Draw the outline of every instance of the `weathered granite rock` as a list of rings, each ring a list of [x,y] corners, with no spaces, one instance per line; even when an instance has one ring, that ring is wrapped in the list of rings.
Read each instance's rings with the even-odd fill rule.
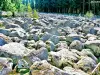
[[[0,33],[1,33],[8,36],[10,32],[10,30],[6,29],[4,29],[0,28]]]
[[[20,26],[16,24],[10,23],[6,24],[5,27],[6,29],[15,28],[20,28]]]
[[[60,38],[59,40],[58,36],[54,35],[49,39],[55,44],[59,43],[59,42]]]
[[[40,39],[45,42],[46,41],[51,37],[51,36],[52,35],[47,32],[46,31]]]
[[[19,43],[10,43],[8,44],[3,45],[0,49],[0,56],[5,57],[9,57],[13,59],[19,59],[25,56],[32,51],[24,47],[25,46]]]
[[[70,49],[76,49],[80,51],[82,50],[83,46],[82,42],[78,41],[79,40],[74,40],[70,45]]]
[[[0,38],[0,46],[2,46],[8,43],[4,40],[5,39]]]
[[[47,60],[48,58],[48,50],[45,48],[43,47],[37,50],[34,50],[30,53],[27,55],[26,56],[31,58],[32,57],[37,57],[41,59],[42,60]]]
[[[66,41],[60,41],[56,46],[56,51],[59,51],[63,49],[68,49],[68,46]]]
[[[49,58],[52,60],[50,61],[51,63],[52,64],[60,68],[62,67],[69,66],[74,66],[73,62],[74,63],[77,62],[79,59],[79,54],[74,52],[72,52],[67,49],[63,49],[57,52],[50,52],[49,54]]]
[[[0,67],[3,66],[1,70],[0,71],[0,75],[8,75],[10,71],[11,73],[12,70],[13,62],[11,58],[8,58],[0,57]]]
[[[91,52],[97,57],[99,57],[100,55],[100,47],[99,46],[94,44],[89,44],[91,45],[85,45],[86,48],[91,49]]]
[[[55,51],[55,44],[51,41],[46,41],[46,47],[48,50],[49,51]]]
[[[77,67],[81,69],[86,72],[90,72],[95,68],[97,63],[96,62],[96,61],[89,57],[82,57],[81,60],[80,59],[77,63]]]
[[[90,57],[95,61],[97,61],[97,59],[91,51],[90,49],[82,49],[81,54],[82,56],[86,56]]]
[[[75,69],[71,67],[64,67],[63,71],[64,70],[65,71],[70,75],[90,75],[88,74],[83,71],[79,69]]]
[[[31,74],[34,75],[69,75],[69,74],[62,70],[51,65],[46,61],[44,59],[43,61],[39,61],[34,63],[30,68],[31,70]]]
[[[38,49],[42,47],[45,47],[46,49],[46,44],[41,40],[40,40],[36,42],[36,49]]]

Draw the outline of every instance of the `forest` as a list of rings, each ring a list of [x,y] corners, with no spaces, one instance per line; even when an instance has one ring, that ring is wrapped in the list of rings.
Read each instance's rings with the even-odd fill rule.
[[[88,11],[91,11],[95,14],[99,15],[100,13],[100,2],[96,2],[99,0],[0,0],[0,8],[1,10],[12,11],[21,11],[25,10],[24,11],[28,9],[24,9],[28,7],[27,6],[29,3],[33,9],[35,8],[40,12],[49,12],[53,13],[51,12],[56,13],[66,13],[70,14],[68,13],[77,14],[84,14]]]

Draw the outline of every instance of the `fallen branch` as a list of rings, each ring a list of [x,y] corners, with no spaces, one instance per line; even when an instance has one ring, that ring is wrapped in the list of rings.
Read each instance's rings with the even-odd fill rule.
[[[99,62],[92,72],[91,75],[93,75],[97,70],[100,66],[100,64]]]

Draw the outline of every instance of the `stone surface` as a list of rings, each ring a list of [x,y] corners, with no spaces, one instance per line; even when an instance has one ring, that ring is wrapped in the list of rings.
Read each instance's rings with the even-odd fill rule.
[[[0,56],[7,57],[16,58],[20,58],[27,54],[31,52],[31,50],[28,50],[28,49],[24,47],[24,45],[17,43],[11,43],[3,45],[0,49]]]
[[[95,68],[97,63],[96,64],[96,60],[95,62],[92,58],[88,57],[82,57],[80,61],[77,62],[77,64],[78,68],[79,68],[86,72],[91,71]]]

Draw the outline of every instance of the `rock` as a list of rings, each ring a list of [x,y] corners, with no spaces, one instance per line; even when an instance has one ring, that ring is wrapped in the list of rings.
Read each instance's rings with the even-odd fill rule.
[[[7,43],[12,42],[10,37],[7,36],[1,33],[0,34],[0,38],[2,42],[1,42],[2,44],[3,40]]]
[[[70,44],[70,49],[74,49],[79,50],[81,51],[83,47],[83,45],[80,41],[76,40],[74,41]]]
[[[66,41],[66,37],[64,36],[59,36],[60,41]]]
[[[28,37],[29,40],[33,40],[38,41],[39,39],[39,35],[37,34],[30,34]]]
[[[8,73],[12,71],[13,62],[11,58],[6,58],[0,57],[0,68],[2,64],[3,67],[1,71],[0,69],[0,75],[8,75]]]
[[[85,45],[85,48],[91,49],[91,52],[97,57],[99,57],[100,55],[100,47],[99,46],[94,44],[89,44],[91,45]]]
[[[36,42],[36,49],[38,49],[42,47],[45,47],[46,49],[46,44],[42,41],[40,40]]]
[[[51,36],[52,35],[47,32],[46,31],[40,39],[45,42],[46,41],[51,37]]]
[[[46,47],[48,50],[49,51],[55,51],[55,44],[51,41],[46,41]]]
[[[11,39],[14,43],[15,42],[19,43],[21,40],[20,38],[16,37],[11,37]]]
[[[30,67],[31,71],[31,74],[34,75],[70,75],[68,73],[64,72],[64,71],[57,68],[49,64],[47,61],[43,60],[43,61],[36,62]]]
[[[91,41],[96,40],[96,37],[90,37],[89,36],[88,41]]]
[[[32,51],[26,48],[21,44],[17,43],[10,43],[8,44],[3,45],[0,49],[0,56],[7,57],[9,57],[15,60],[18,59],[19,59],[25,56]]]
[[[58,36],[54,35],[51,37],[50,36],[50,40],[55,44],[59,43],[59,39],[60,40]]]
[[[20,28],[20,26],[16,24],[10,23],[6,24],[5,27],[6,29],[15,28]]]
[[[92,32],[90,33],[95,33],[95,32],[91,30],[94,26],[90,25],[88,25],[90,24],[86,22],[86,24],[82,26],[82,31],[87,34],[87,33]]]
[[[18,61],[17,65],[19,69],[22,68],[29,68],[29,64],[23,59],[22,59],[18,60]]]
[[[97,34],[97,30],[96,30],[93,28],[91,28],[89,32],[91,34],[97,35],[95,34]]]
[[[63,49],[57,52],[50,52],[49,55],[50,60],[51,64],[52,64],[60,68],[62,67],[69,66],[74,66],[73,62],[74,63],[77,62],[79,60],[79,56],[78,53],[72,52],[67,49]]]
[[[17,37],[25,39],[26,37],[27,39],[26,35],[27,35],[24,29],[20,28],[13,28],[12,30],[11,28],[11,33],[8,35],[12,37]]]
[[[23,44],[26,48],[27,46],[28,40],[22,40],[21,39],[20,44]]]
[[[15,22],[13,23],[20,25],[22,25],[24,22],[20,17],[14,20]]]
[[[26,47],[30,49],[35,48],[35,41],[33,40],[29,41],[28,41],[26,45]]]
[[[66,37],[66,43],[67,41],[69,46],[70,45],[72,41],[77,40],[81,41],[81,37],[84,37],[75,33],[72,33],[67,36]]]
[[[79,21],[73,20],[69,20],[71,21],[67,21],[66,24],[68,26],[71,28],[75,28],[79,26],[80,26],[78,22]]]
[[[1,29],[0,27],[0,33],[4,34],[4,35],[8,36],[10,32],[10,30],[6,29]]]
[[[68,49],[68,46],[66,41],[60,41],[56,46],[56,50],[59,51],[63,49]]]
[[[32,58],[37,57],[41,59],[42,60],[47,60],[48,58],[48,52],[46,48],[43,47],[37,50],[34,50],[30,53],[27,55],[27,57]]]
[[[5,39],[0,38],[0,46],[2,46],[8,43],[4,40]]]
[[[7,12],[3,11],[2,10],[1,16],[7,16]]]
[[[21,26],[25,31],[29,31],[30,29],[31,24],[25,23],[24,22]]]
[[[100,44],[100,40],[93,40],[91,41],[87,41],[86,40],[85,45],[95,44],[93,45],[99,45]]]
[[[97,65],[96,60],[95,62],[92,58],[88,57],[82,57],[81,60],[80,59],[77,63],[77,67],[81,69],[86,72],[91,72],[96,66]]]
[[[91,51],[90,49],[82,49],[81,53],[83,56],[87,56],[90,57],[95,61],[97,61],[97,59]]]
[[[88,74],[83,71],[79,69],[75,69],[71,67],[64,67],[63,71],[64,70],[65,71],[70,75],[90,75]]]
[[[84,36],[80,35],[79,35],[75,33],[72,33],[67,36],[73,39],[71,40],[81,40],[79,39]]]

